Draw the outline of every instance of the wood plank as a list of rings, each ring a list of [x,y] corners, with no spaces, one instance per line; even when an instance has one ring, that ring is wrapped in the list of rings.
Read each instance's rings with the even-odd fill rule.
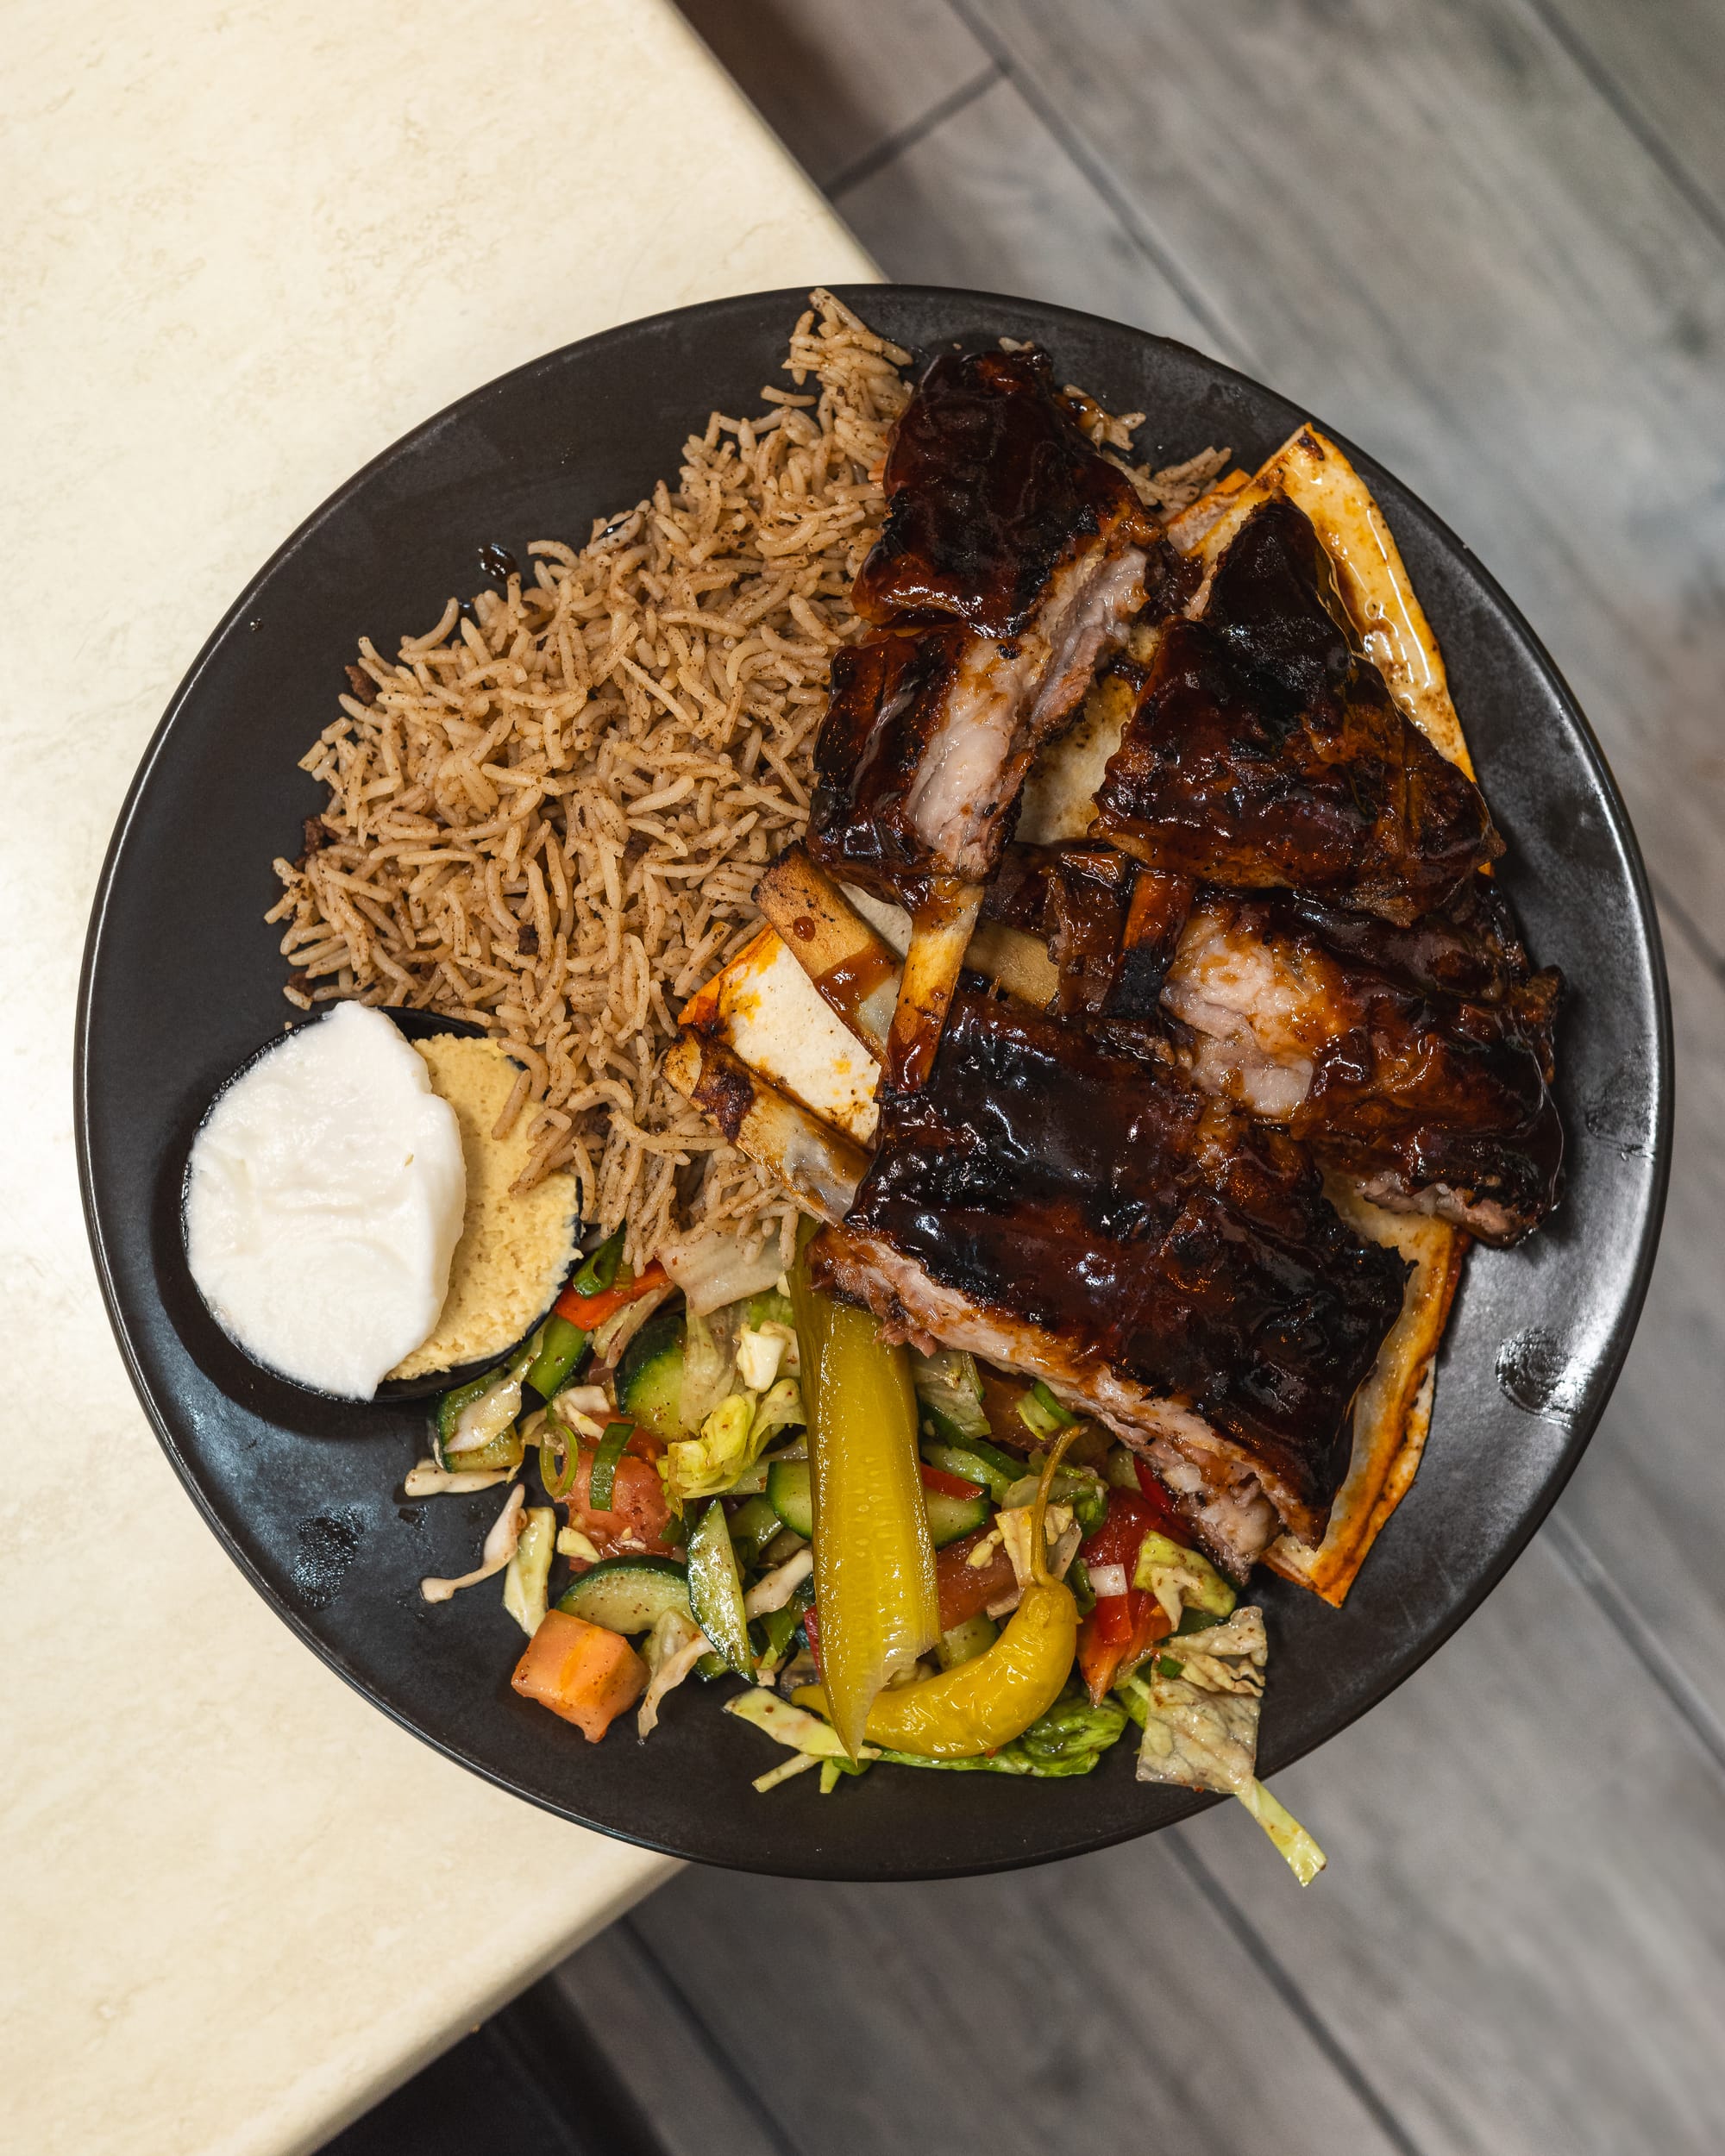
[[[1725,1855],[1717,1771],[1542,1539],[1476,1618],[1401,1692],[1276,1785],[1328,1850],[1331,1869],[1302,1897],[1262,1880],[1258,1832],[1230,1806],[1182,1830],[1211,1877],[1235,1890],[1261,1937],[1298,1976],[1308,2002],[1370,2071],[1420,2150],[1567,2156],[1713,2156],[1725,2139],[1725,2081],[1718,2073],[1718,2027],[1725,2002]]]
[[[1152,2147],[1404,2149],[1527,2156],[1712,2152],[1725,2130],[1725,2087],[1715,2071],[1717,2019],[1725,2004],[1725,1865],[1716,1771],[1570,1572],[1541,1540],[1473,1622],[1405,1689],[1276,1785],[1329,1850],[1331,1869],[1302,1896],[1253,1825],[1227,1806],[1173,1833],[1048,1870],[930,1887],[842,1888],[687,1871],[629,1918],[787,2145],[837,2156],[892,2145],[913,2115],[919,2147],[1017,2156],[1082,2137]],[[698,2109],[628,2037],[619,2046],[677,2117]],[[567,1965],[594,2021],[596,1949]]]
[[[741,2068],[718,2046],[706,2018],[692,2012],[678,1978],[636,1930],[636,1912],[625,1916],[561,1964],[543,1983],[600,2053],[606,2066],[649,2119],[662,2156],[795,2156],[795,2147],[774,2119],[772,2090],[758,2099]]]
[[[1640,0],[1631,8],[1616,0],[1529,0],[1529,4],[1569,41],[1579,64],[1596,75],[1603,91],[1674,174],[1709,210],[1725,221],[1725,134],[1718,122],[1725,103],[1725,28],[1716,0]]]
[[[1579,1535],[1658,1644],[1658,1650],[1725,1733],[1725,1576],[1717,1559],[1725,1512],[1719,1473],[1720,1374],[1725,1366],[1725,984],[1679,930],[1667,924],[1665,942],[1672,981],[1679,1070],[1674,1169],[1659,1257],[1637,1337],[1606,1417],[1560,1506],[1560,1517]]]
[[[1053,11],[1028,0],[957,7],[1159,244],[1226,330],[1234,356],[1381,455],[1428,498],[1504,579],[1578,688],[1626,789],[1644,844],[1715,950],[1725,950],[1725,773],[1714,713],[1725,653],[1725,522],[1716,511],[1725,409],[1716,391],[1725,323],[1722,245],[1546,28],[1495,0],[1292,0],[1252,10],[1179,0],[1152,7],[1078,0]]]
[[[1038,298],[1109,316],[1193,343],[1212,342],[1208,328],[1175,285],[1075,168],[1014,84],[1000,82],[860,182],[836,195],[834,202],[856,235],[894,280],[973,287]]]
[[[969,31],[939,0],[871,0],[862,9],[852,0],[675,0],[681,12],[810,175],[824,188],[990,69],[991,62]]]
[[[1228,2150],[1274,2146],[1283,2156],[1383,2152],[1401,2147],[1193,1881],[1165,1839],[1047,1870],[924,1887],[839,1887],[687,1871],[628,1920],[679,1977],[699,2015],[797,2148],[843,2156],[913,2147],[950,2156],[1032,2156],[1076,2146]],[[1269,1892],[1298,1896],[1267,1845],[1254,1875]],[[649,2053],[637,2074],[656,2071]]]

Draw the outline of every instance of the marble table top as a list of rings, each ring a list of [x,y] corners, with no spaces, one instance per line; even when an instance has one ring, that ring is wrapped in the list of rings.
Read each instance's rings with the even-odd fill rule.
[[[667,1874],[666,1862],[549,1818],[448,1764],[365,1703],[293,1639],[228,1561],[171,1473],[129,1388],[100,1304],[78,1205],[69,1096],[74,996],[86,915],[110,831],[135,766],[178,680],[234,594],[284,536],[349,473],[425,415],[525,359],[613,323],[738,291],[870,277],[868,260],[663,0],[560,0],[500,10],[468,0],[11,1],[0,89],[0,193],[9,204],[0,387],[6,425],[0,849],[7,950],[0,1076],[0,1336],[13,1379],[0,1497],[0,2144],[35,2155],[309,2150]]]

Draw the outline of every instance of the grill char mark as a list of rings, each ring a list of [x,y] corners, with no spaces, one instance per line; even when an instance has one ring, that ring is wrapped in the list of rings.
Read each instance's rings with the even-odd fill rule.
[[[1554,968],[1532,973],[1502,899],[1490,879],[1477,878],[1445,912],[1403,929],[1291,893],[1252,899],[1214,891],[1204,895],[1164,994],[1199,1044],[1194,1066],[1198,1083],[1264,1108],[1266,1088],[1236,1050],[1290,1067],[1310,1066],[1302,1097],[1280,1117],[1322,1162],[1356,1179],[1380,1202],[1435,1212],[1499,1246],[1522,1239],[1552,1211],[1561,1188],[1565,1134],[1552,1095],[1553,1033],[1563,981]],[[1237,984],[1263,980],[1269,987],[1256,1010]],[[1231,1004],[1253,1034],[1225,1033]]]
[[[1234,888],[1295,887],[1404,924],[1442,905],[1502,849],[1478,789],[1403,716],[1349,627],[1327,558],[1308,517],[1279,495],[1250,515],[1217,565],[1203,617],[1170,624],[1148,673],[1138,676],[1136,705],[1098,793],[1099,833],[1153,864]]]
[[[1327,1202],[1302,1147],[1201,1097],[1176,1073],[1042,1015],[967,993],[957,1001],[929,1083],[919,1094],[883,1096],[878,1151],[844,1225],[883,1240],[966,1301],[1054,1336],[1076,1360],[1189,1408],[1258,1466],[1286,1525],[1318,1539],[1349,1460],[1351,1401],[1399,1310],[1405,1267],[1394,1253],[1357,1241]]]
[[[1008,353],[944,354],[929,367],[900,421],[882,472],[889,512],[881,536],[856,580],[853,602],[864,620],[901,626],[951,619],[996,641],[1011,639],[1026,629],[1051,577],[1082,542],[1124,523],[1147,539],[1151,529],[1126,478],[1095,450],[1055,386],[1047,355],[1038,350]]]

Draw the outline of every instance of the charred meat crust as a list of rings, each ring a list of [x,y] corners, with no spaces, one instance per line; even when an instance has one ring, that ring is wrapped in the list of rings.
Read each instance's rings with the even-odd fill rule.
[[[983,916],[1044,939],[1057,972],[1057,1015],[1157,1021],[1160,991],[1192,900],[1194,887],[1188,879],[1150,868],[1111,847],[1076,840],[1053,845],[1010,845],[984,898]]]
[[[1264,1490],[1274,1473],[1205,1423],[1197,1413],[1097,1361],[1083,1347],[1000,1310],[983,1307],[932,1278],[926,1269],[881,1237],[843,1225],[825,1229],[808,1246],[812,1275],[823,1289],[871,1309],[889,1338],[961,1348],[1004,1369],[1042,1379],[1072,1408],[1097,1417],[1151,1463],[1178,1508],[1221,1568],[1240,1584],[1283,1526],[1283,1516]],[[1315,1543],[1322,1526],[1293,1491],[1281,1486],[1276,1493],[1294,1532]]]
[[[1095,451],[1057,389],[1046,355],[1034,349],[1010,354],[994,350],[941,355],[928,368],[898,424],[882,474],[889,510],[881,534],[856,580],[852,602],[864,620],[901,626],[956,619],[985,637],[1009,640],[1025,629],[1053,574],[1085,537],[1118,528],[1148,543],[1156,529],[1123,473]]]
[[[888,635],[838,651],[832,661],[828,708],[817,737],[807,850],[819,867],[913,912],[925,901],[934,865],[913,820],[909,802],[924,753],[940,723],[942,708],[969,640],[963,630],[948,629],[916,636]]]
[[[929,1084],[918,1094],[883,1094],[878,1150],[844,1225],[885,1242],[969,1303],[1053,1335],[1076,1360],[1193,1411],[1255,1463],[1287,1525],[1318,1536],[1348,1463],[1350,1404],[1399,1310],[1406,1266],[1391,1252],[1357,1240],[1327,1202],[1303,1147],[1202,1097],[1176,1074],[1046,1016],[966,992],[957,998]]]
[[[1280,495],[1252,511],[1220,559],[1202,618],[1171,623],[1138,686],[1135,708],[1097,796],[1099,833],[1154,864],[1234,888],[1297,887],[1405,924],[1443,904],[1502,849],[1478,789],[1403,716],[1348,624],[1328,560],[1308,517]]]
[[[1285,988],[1280,1022],[1309,1061],[1310,1076],[1287,1125],[1323,1163],[1357,1180],[1377,1202],[1437,1213],[1497,1245],[1518,1241],[1546,1218],[1560,1195],[1565,1135],[1552,1094],[1553,1032],[1563,983],[1555,969],[1531,973],[1502,894],[1483,876],[1464,889],[1446,911],[1404,930],[1295,894],[1251,899],[1213,891],[1201,900],[1201,925],[1225,952],[1257,947]],[[1189,1020],[1200,1008],[1177,968],[1169,999]],[[1228,1059],[1198,1055],[1199,1083],[1212,1085]]]

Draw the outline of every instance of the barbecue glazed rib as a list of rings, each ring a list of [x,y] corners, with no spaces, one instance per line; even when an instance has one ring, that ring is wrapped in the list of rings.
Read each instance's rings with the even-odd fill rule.
[[[866,1305],[901,1337],[937,1339],[1037,1376],[1145,1452],[1220,1561],[1240,1578],[1281,1526],[1308,1543],[1319,1542],[1349,1458],[1351,1401],[1401,1308],[1405,1266],[1392,1252],[1356,1239],[1327,1201],[1302,1147],[1199,1094],[1175,1071],[1046,1016],[967,991],[957,998],[930,1082],[917,1094],[883,1094],[876,1155],[844,1219],[811,1244],[811,1263],[821,1284]]]
[[[1174,555],[1120,470],[1094,449],[1054,386],[1044,355],[1026,352],[943,357],[931,367],[900,422],[883,473],[890,506],[885,529],[856,580],[852,602],[863,617],[895,633],[835,660],[831,709],[819,737],[811,853],[831,872],[855,874],[874,863],[872,888],[915,906],[917,879],[936,874],[978,882],[993,870],[1025,771],[1036,749],[1072,714],[1102,657],[1145,606],[1169,611],[1195,587],[1199,569]]]
[[[1379,1205],[1434,1213],[1499,1246],[1519,1241],[1552,1210],[1560,1188],[1564,1134],[1552,1094],[1553,1028],[1562,984],[1555,969],[1534,974],[1494,880],[1478,876],[1442,910],[1405,929],[1297,893],[1235,894],[1144,867],[1099,843],[1078,843],[1053,847],[1009,846],[985,901],[988,915],[1044,940],[1059,979],[1053,1009],[1164,1031],[1195,1085],[1260,1119],[1283,1125]]]
[[[1144,1022],[1160,1029],[1160,993],[1191,908],[1195,887],[1189,879],[1152,869],[1104,843],[1077,841],[1051,845],[1011,844],[984,898],[984,917],[1044,940],[1055,969],[1056,985],[1049,1006],[1058,1014]]]
[[[1493,882],[1477,877],[1444,911],[1403,929],[1295,893],[1254,898],[1211,890],[1199,895],[1162,989],[1163,1003],[1188,1032],[1190,1073],[1200,1088],[1289,1128],[1322,1162],[1355,1180],[1367,1197],[1393,1208],[1432,1212],[1500,1246],[1517,1242],[1543,1220],[1559,1194],[1564,1131],[1552,1096],[1553,1030],[1562,982],[1554,969],[1533,974]]]
[[[1308,518],[1279,495],[1251,512],[1217,564],[1202,618],[1170,624],[1147,671],[1116,661],[1136,704],[1097,795],[1096,833],[1156,866],[1237,889],[1295,887],[1403,924],[1441,906],[1502,849],[1477,787],[1402,715],[1350,627],[1328,559]]]

